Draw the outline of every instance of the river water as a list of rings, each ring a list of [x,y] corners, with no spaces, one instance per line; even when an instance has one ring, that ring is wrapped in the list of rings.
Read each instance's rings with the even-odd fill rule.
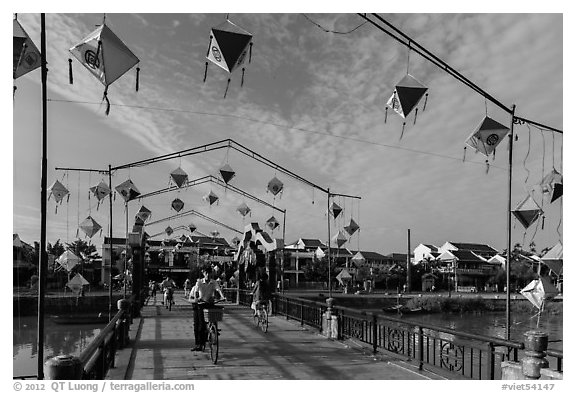
[[[464,314],[442,314],[404,315],[404,319],[424,322],[433,325],[470,333],[493,337],[505,338],[506,319],[504,312],[485,312],[481,314],[468,313]],[[62,354],[69,354],[78,355],[98,334],[104,326],[98,325],[59,325],[46,318],[45,327],[46,333],[44,355],[46,359]],[[36,342],[37,326],[37,317],[13,317],[13,377],[37,375],[37,356],[38,350]],[[563,317],[561,313],[556,315],[548,314],[541,317],[538,329],[549,332],[550,348],[563,350]],[[529,314],[512,314],[511,319],[511,340],[516,341],[524,341],[523,335],[526,331],[536,329],[537,318]]]

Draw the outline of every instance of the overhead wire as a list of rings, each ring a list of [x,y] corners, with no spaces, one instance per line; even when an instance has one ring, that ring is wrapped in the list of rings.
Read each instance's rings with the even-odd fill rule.
[[[325,32],[330,33],[336,34],[345,35],[352,33],[357,30],[369,22],[366,21],[360,24],[352,29],[348,31],[339,31],[333,30],[326,28],[315,21],[305,14],[301,14],[309,22]]]

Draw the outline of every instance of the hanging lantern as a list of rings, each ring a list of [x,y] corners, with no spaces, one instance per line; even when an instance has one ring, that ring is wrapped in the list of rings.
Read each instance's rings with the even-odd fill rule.
[[[465,143],[488,158],[493,153],[498,145],[509,132],[509,128],[486,116],[485,117],[468,138]]]
[[[215,230],[211,231],[210,233],[214,239],[215,238],[218,237],[220,235],[219,231]]]
[[[357,266],[363,265],[366,261],[366,260],[360,251],[359,251],[350,259],[355,262]]]
[[[407,118],[411,112],[417,105],[428,89],[428,88],[408,73],[396,86],[394,91],[387,103],[388,108],[389,107],[397,113],[403,118]]]
[[[192,223],[191,222],[188,226],[189,229],[192,234],[197,228],[193,223]]]
[[[341,213],[343,209],[338,205],[334,202],[333,201],[330,207],[330,211],[334,218],[337,218],[340,213]]]
[[[61,203],[64,197],[69,194],[68,190],[62,183],[57,180],[49,187],[49,199],[52,195],[57,203]]]
[[[241,240],[236,236],[231,240],[231,241],[234,246],[237,247],[238,247],[239,244]]]
[[[344,227],[344,230],[349,234],[347,235],[351,236],[360,228],[356,222],[351,218],[350,221],[349,225]]]
[[[105,113],[108,114],[110,109],[110,103],[107,96],[108,87],[119,78],[134,66],[140,61],[123,42],[104,23],[78,43],[69,49],[70,53],[91,73],[105,86],[104,97],[108,105]],[[69,61],[70,65],[70,82],[72,83],[71,61]],[[137,91],[138,89],[138,73],[137,75]]]
[[[81,259],[75,254],[71,251],[70,250],[66,250],[56,261],[59,265],[63,267],[66,271],[70,272],[76,265],[80,263]]]
[[[139,210],[135,216],[144,222],[148,220],[148,219],[151,215],[151,211],[147,208],[145,206],[141,206]]]
[[[90,216],[88,216],[79,226],[85,233],[89,238],[92,238],[94,234],[96,234],[102,227]]]
[[[266,221],[266,224],[270,230],[274,230],[280,225],[276,218],[273,216]]]
[[[165,233],[169,236],[171,236],[172,235],[174,231],[173,228],[172,228],[169,226],[165,228]]]
[[[284,184],[277,178],[275,177],[269,181],[267,188],[269,192],[270,192],[275,196],[282,191],[283,191]]]
[[[117,192],[119,192],[125,202],[128,202],[132,200],[137,198],[140,194],[139,190],[137,188],[134,184],[130,179],[129,179],[119,185],[115,188]]]
[[[227,164],[222,167],[219,169],[222,178],[225,183],[228,184],[232,179],[235,175],[235,174],[234,170],[230,167],[231,166]]]
[[[13,23],[13,78],[14,80],[41,66],[41,56],[40,52],[27,33],[18,21],[14,18]]]
[[[332,239],[332,240],[337,246],[339,249],[347,240],[347,239],[344,232],[341,229]]]
[[[180,168],[182,167],[178,167],[178,168],[171,172],[170,175],[171,180],[176,184],[178,188],[181,188],[188,180],[188,175],[185,171]]]
[[[206,66],[205,70],[204,81],[206,80],[208,65],[208,61],[212,62],[230,74],[243,65],[247,54],[249,54],[249,63],[251,59],[252,35],[248,32],[227,20],[219,26],[211,28],[210,42],[206,57]],[[226,97],[231,78],[229,77],[224,97]],[[245,68],[242,66],[242,77],[241,86],[243,84]]]
[[[107,184],[103,181],[100,181],[97,185],[90,187],[90,190],[99,202],[107,196],[110,195],[111,191]]]
[[[543,210],[540,207],[529,194],[516,208],[512,213],[521,223],[526,229],[531,225],[543,214]]]
[[[203,197],[203,199],[209,203],[209,205],[212,205],[218,201],[219,197],[212,191],[211,190],[208,194]]]
[[[563,178],[561,174],[554,169],[548,174],[544,177],[540,184],[543,193],[549,195],[549,203],[552,203],[563,195]]]
[[[180,212],[183,208],[184,206],[184,202],[178,198],[177,198],[172,201],[171,206],[176,212]]]
[[[248,214],[249,214],[251,210],[246,204],[247,203],[242,203],[239,207],[238,205],[237,211],[244,217]]]

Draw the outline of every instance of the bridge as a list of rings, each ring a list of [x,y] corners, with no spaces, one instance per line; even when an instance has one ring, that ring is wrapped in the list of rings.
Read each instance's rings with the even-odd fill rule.
[[[109,370],[106,378],[117,380],[262,380],[284,379],[295,380],[331,380],[335,379],[358,380],[411,380],[440,379],[435,374],[423,371],[396,357],[384,354],[374,355],[370,348],[349,342],[330,340],[319,334],[318,330],[302,325],[296,320],[288,320],[284,315],[271,315],[268,332],[264,333],[255,327],[252,318],[252,310],[245,306],[232,304],[225,304],[223,321],[218,323],[221,329],[219,358],[216,365],[212,364],[208,352],[193,352],[189,350],[195,344],[192,321],[192,306],[185,300],[181,292],[175,295],[176,303],[169,312],[162,304],[160,295],[155,299],[151,298],[141,311],[141,316],[134,319],[130,332],[130,345],[117,353],[115,367]]]

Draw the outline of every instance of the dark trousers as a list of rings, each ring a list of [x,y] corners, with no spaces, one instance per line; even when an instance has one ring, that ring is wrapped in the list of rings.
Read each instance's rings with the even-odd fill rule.
[[[204,314],[203,310],[211,307],[212,305],[205,303],[194,303],[193,306],[194,333],[195,339],[195,343],[197,346],[201,346],[205,345],[206,340],[207,336],[206,331],[206,323],[204,318]]]

